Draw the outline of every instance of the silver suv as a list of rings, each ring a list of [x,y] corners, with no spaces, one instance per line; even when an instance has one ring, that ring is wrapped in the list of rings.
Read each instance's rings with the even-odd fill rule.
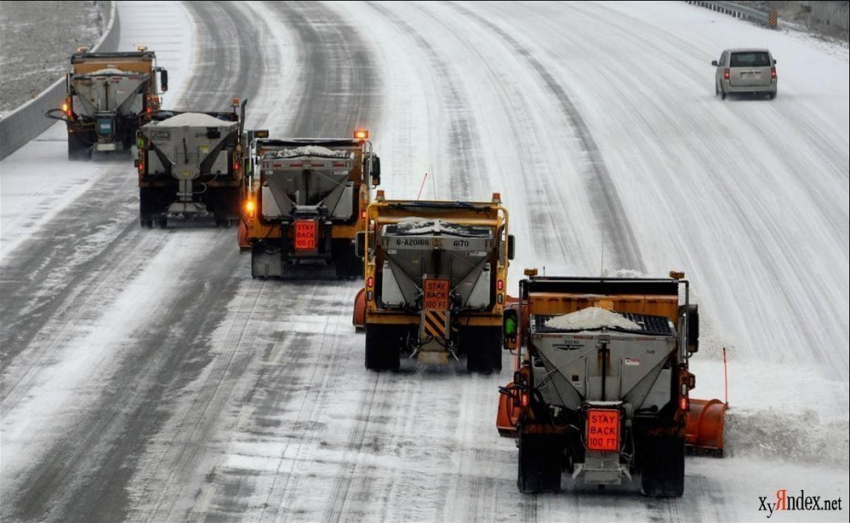
[[[719,60],[713,60],[710,64],[716,67],[715,80],[715,95],[720,94],[722,99],[726,98],[729,93],[745,93],[766,94],[771,99],[775,98],[777,91],[776,61],[767,49],[730,49],[723,52]]]

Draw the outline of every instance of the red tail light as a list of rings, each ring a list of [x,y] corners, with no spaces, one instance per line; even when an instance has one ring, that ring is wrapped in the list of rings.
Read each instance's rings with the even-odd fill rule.
[[[141,162],[139,162],[138,165],[138,171],[140,174],[144,174],[144,164]]]
[[[777,77],[776,69],[777,68],[773,67],[771,69],[771,78],[776,79]]]
[[[504,284],[503,280],[498,280],[497,283],[497,289],[498,291],[502,291],[504,288]]]
[[[362,210],[360,214],[360,218],[361,220],[365,220],[366,218],[366,211],[364,210]]]
[[[689,409],[689,405],[688,398],[683,396],[680,400],[680,408],[682,411],[686,411]]]
[[[725,80],[729,80],[730,78],[730,72],[729,68],[725,68],[724,73],[724,78]]]
[[[529,403],[529,398],[528,393],[524,392],[521,392],[521,403],[522,407],[527,407]]]
[[[367,280],[367,286],[368,288],[372,288],[374,284],[374,279],[373,277],[369,277]]]

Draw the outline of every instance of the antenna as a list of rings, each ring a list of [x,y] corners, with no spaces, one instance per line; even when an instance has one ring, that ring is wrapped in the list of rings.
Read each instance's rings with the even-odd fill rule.
[[[427,171],[424,175],[416,200],[418,201],[420,198],[426,181],[428,177],[428,173]]]

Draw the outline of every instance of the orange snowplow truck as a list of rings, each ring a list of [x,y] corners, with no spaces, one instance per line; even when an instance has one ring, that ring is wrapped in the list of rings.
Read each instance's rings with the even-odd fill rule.
[[[516,349],[516,369],[511,383],[502,387],[496,424],[501,436],[518,438],[518,490],[528,493],[560,490],[563,471],[569,473],[578,485],[617,485],[630,482],[635,474],[640,476],[642,494],[654,497],[680,497],[683,493],[686,444],[721,448],[724,408],[701,412],[708,403],[690,399],[690,392],[695,386],[695,376],[689,372],[688,358],[698,349],[699,326],[697,306],[689,302],[689,284],[682,273],[671,272],[670,279],[537,277],[534,269],[520,282],[517,306],[505,312],[505,347]],[[688,432],[689,418],[701,417],[700,434],[693,438]]]
[[[151,120],[151,116],[161,108],[160,91],[165,92],[168,87],[167,70],[156,66],[156,54],[141,45],[136,52],[90,52],[84,47],[71,56],[71,70],[66,77],[66,96],[62,108],[49,111],[46,116],[66,122],[68,135],[68,156],[70,160],[88,159],[95,155],[104,155],[122,151],[129,152],[136,139],[136,133],[140,127]],[[157,71],[161,75],[158,89],[156,78]]]
[[[246,169],[243,217],[239,233],[240,247],[250,247],[252,255],[252,278],[283,277],[289,267],[297,265],[334,265],[337,276],[346,278],[363,277],[363,263],[355,254],[354,238],[356,233],[365,229],[366,209],[370,202],[370,189],[380,184],[380,159],[373,153],[367,130],[357,130],[353,139],[310,138],[268,139],[268,131],[249,131],[250,152]]]
[[[502,207],[499,194],[495,193],[491,202],[409,201],[386,200],[380,190],[375,201],[366,212],[368,228],[357,235],[358,254],[365,255],[365,287],[356,298],[354,323],[365,325],[365,367],[372,370],[399,370],[401,354],[424,363],[442,363],[465,356],[468,370],[482,373],[499,372],[502,367],[502,314],[506,301],[507,270],[513,255],[513,238],[508,235],[508,212]]]

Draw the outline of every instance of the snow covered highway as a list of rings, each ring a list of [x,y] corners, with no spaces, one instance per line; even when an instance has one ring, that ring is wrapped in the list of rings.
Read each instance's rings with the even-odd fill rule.
[[[351,326],[353,299],[362,282],[252,280],[249,255],[238,251],[234,228],[140,228],[137,176],[131,161],[68,162],[63,124],[58,124],[0,163],[0,519],[4,521],[756,521],[767,517],[758,498],[775,499],[778,490],[842,500],[841,511],[790,511],[772,516],[781,521],[847,521],[850,458],[850,70],[847,49],[787,30],[773,31],[681,2],[472,3],[120,2],[121,50],[146,44],[172,76],[164,108],[226,111],[233,96],[247,99],[247,129],[269,129],[272,136],[349,136],[355,127],[367,127],[383,164],[382,188],[389,198],[414,198],[426,173],[423,199],[487,200],[500,191],[518,244],[508,289],[514,293],[525,266],[553,275],[639,274],[665,277],[670,269],[684,270],[702,311],[702,346],[690,363],[697,380],[694,398],[724,398],[722,347],[729,353],[729,402],[726,458],[688,457],[683,498],[645,499],[635,485],[603,490],[567,487],[559,494],[523,495],[516,488],[517,448],[494,428],[499,386],[508,382],[512,359],[505,351],[501,375],[471,375],[457,366],[378,374],[364,369],[364,337]],[[773,100],[715,97],[713,60],[735,47],[768,47],[777,60],[778,96]]]

